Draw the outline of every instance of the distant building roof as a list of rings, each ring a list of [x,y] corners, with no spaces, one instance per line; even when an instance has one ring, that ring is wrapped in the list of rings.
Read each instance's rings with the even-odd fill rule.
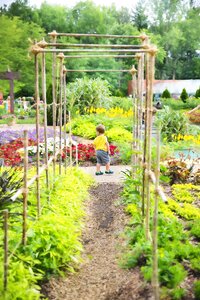
[[[187,93],[192,94],[194,94],[196,91],[200,86],[200,80],[198,79],[195,80],[155,80],[153,89],[154,91],[154,93],[161,93],[166,89],[168,89],[171,94],[181,94],[181,93],[184,87],[186,89]]]
[[[193,80],[156,80],[154,81],[153,92],[155,94],[162,94],[165,89],[168,89],[170,93],[176,95],[180,95],[184,87],[186,89],[187,93],[191,94],[195,94],[196,90],[200,87],[200,79],[195,79]],[[132,83],[133,82],[129,81],[128,90],[128,94],[131,94],[132,92]],[[144,82],[144,87],[145,85],[145,80]]]

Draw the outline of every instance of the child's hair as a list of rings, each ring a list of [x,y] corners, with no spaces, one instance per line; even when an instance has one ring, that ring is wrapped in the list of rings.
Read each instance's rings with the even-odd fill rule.
[[[96,131],[101,134],[103,134],[105,131],[105,126],[101,124],[96,127]]]

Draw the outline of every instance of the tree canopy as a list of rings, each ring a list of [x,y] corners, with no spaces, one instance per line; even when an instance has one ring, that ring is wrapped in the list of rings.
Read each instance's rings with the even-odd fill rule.
[[[0,71],[5,71],[9,68],[14,71],[20,71],[21,75],[21,79],[16,85],[16,90],[19,94],[28,95],[33,94],[34,80],[33,59],[29,58],[28,50],[30,46],[29,39],[36,40],[46,37],[48,32],[55,30],[59,32],[67,32],[121,34],[137,34],[140,32],[146,32],[151,38],[152,42],[158,46],[159,50],[156,61],[156,79],[183,79],[200,78],[200,55],[199,51],[200,39],[200,24],[199,20],[200,8],[195,5],[196,1],[182,0],[139,0],[135,8],[126,8],[116,9],[115,5],[107,6],[98,5],[94,4],[91,0],[81,1],[72,7],[55,5],[51,5],[45,2],[38,8],[30,6],[27,0],[15,0],[8,6],[5,5],[0,8],[0,27],[1,47],[0,51],[1,59]],[[81,68],[85,69],[104,68],[114,69],[118,68],[129,69],[134,62],[132,59],[123,60],[111,58],[112,59],[105,59],[104,58],[91,60],[87,59],[66,61],[67,68]],[[120,90],[125,94],[127,91],[127,80],[131,78],[129,74],[108,73],[101,73],[95,72],[90,74],[82,73],[76,74],[70,73],[68,77],[68,81],[73,81],[77,78],[81,78],[87,76],[93,78],[97,77],[107,80],[112,88],[113,93]],[[80,38],[79,42],[90,43],[101,43],[110,42],[104,39],[86,38]],[[5,82],[1,81],[0,88],[4,93],[8,92],[8,86]],[[71,41],[72,42],[77,42],[75,38],[62,38],[61,42]],[[111,43],[122,43],[122,40],[116,39]],[[47,67],[50,67],[49,60],[47,58]],[[131,43],[128,40],[123,43]]]

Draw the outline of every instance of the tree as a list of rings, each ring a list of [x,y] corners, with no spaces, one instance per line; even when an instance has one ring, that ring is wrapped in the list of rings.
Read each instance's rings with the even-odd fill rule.
[[[135,10],[133,10],[132,17],[132,19],[131,17],[133,23],[137,28],[139,31],[143,29],[147,29],[148,27],[148,19],[146,14],[145,13],[145,2],[140,0],[137,4]]]
[[[10,18],[6,16],[2,15],[0,18],[0,32],[1,40],[0,55],[1,59],[0,70],[2,72],[7,70],[8,68],[13,71],[19,71],[21,75],[20,80],[15,82],[15,93],[23,89],[24,94],[20,96],[28,96],[33,95],[34,91],[34,59],[30,54],[28,58],[28,50],[30,46],[29,38],[32,39],[41,39],[44,33],[42,29],[37,24],[24,22],[17,17]],[[1,89],[5,94],[9,91],[8,84],[1,80]]]
[[[162,94],[161,98],[171,98],[171,95],[168,89],[165,89]]]
[[[195,97],[196,98],[200,98],[200,87],[196,90]]]
[[[9,7],[5,6],[1,7],[1,11],[3,15],[4,14],[10,17],[14,17],[16,16],[20,18],[22,20],[28,22],[33,22],[39,24],[40,22],[38,15],[37,10],[33,8],[28,5],[28,0],[17,0],[13,2],[8,6]]]
[[[187,92],[185,88],[184,87],[180,96],[181,100],[185,103],[188,98],[188,96]]]

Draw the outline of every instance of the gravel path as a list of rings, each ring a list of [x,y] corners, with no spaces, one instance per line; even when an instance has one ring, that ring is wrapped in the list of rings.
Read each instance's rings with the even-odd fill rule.
[[[127,172],[125,171],[130,170],[130,166],[126,165],[112,165],[110,169],[114,171],[114,174],[110,175],[104,174],[105,175],[95,176],[96,168],[95,166],[85,167],[80,167],[82,170],[88,174],[89,174],[94,177],[96,182],[101,183],[118,183],[122,182],[124,177],[124,173],[122,172]],[[105,167],[101,167],[103,168],[101,169],[104,173],[105,170]]]
[[[83,236],[84,250],[84,262],[79,271],[74,275],[70,275],[64,279],[53,279],[47,284],[43,288],[47,297],[51,300],[135,300],[142,300],[149,299],[148,292],[144,287],[143,281],[140,276],[139,269],[134,269],[133,271],[121,269],[118,265],[118,259],[123,241],[121,234],[127,221],[127,217],[123,212],[123,208],[115,204],[122,189],[121,185],[114,183],[102,183],[91,189],[91,199],[88,203],[87,226]]]

